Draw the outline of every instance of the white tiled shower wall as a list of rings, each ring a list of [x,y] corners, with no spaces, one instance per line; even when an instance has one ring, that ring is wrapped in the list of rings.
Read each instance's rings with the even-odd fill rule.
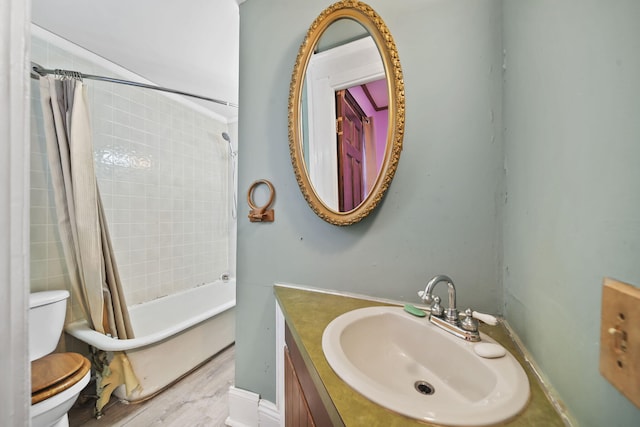
[[[191,103],[161,92],[104,82],[85,80],[93,130],[94,157],[99,186],[128,305],[144,302],[215,280],[230,269],[229,231],[232,224],[229,188],[230,170],[228,143],[222,139],[221,133],[230,131],[224,120]],[[32,79],[31,172],[31,291],[69,288],[64,259],[57,229],[56,215],[47,162],[38,81]],[[32,60],[47,68],[72,69],[88,74],[104,75],[134,80],[127,71],[123,77],[114,72],[118,67],[35,26],[32,35]],[[72,300],[72,320],[82,317],[77,303]]]

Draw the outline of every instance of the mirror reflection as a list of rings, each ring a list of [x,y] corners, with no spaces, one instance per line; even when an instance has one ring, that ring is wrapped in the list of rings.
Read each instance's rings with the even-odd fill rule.
[[[350,87],[336,92],[336,102],[338,162],[338,183],[339,211],[344,212],[356,208],[366,197],[371,190],[380,170],[380,162],[376,159],[383,158],[386,141],[386,132],[388,125],[388,98],[386,94],[386,82],[383,78],[372,82]],[[376,120],[375,115],[380,112],[381,120]],[[376,92],[380,87],[382,81],[382,94]],[[377,94],[378,102],[374,99],[373,94]]]
[[[389,98],[384,66],[375,42],[364,27],[352,19],[339,19],[331,24],[321,36],[310,59],[305,76],[302,101],[303,131],[303,141],[307,173],[316,192],[326,206],[336,211],[347,212],[357,208],[371,192],[380,173],[386,147],[389,121]]]
[[[302,194],[313,211],[322,219],[335,225],[350,225],[364,219],[379,204],[392,180],[400,157],[404,131],[404,85],[397,49],[388,28],[372,8],[361,1],[344,0],[327,7],[312,23],[300,47],[292,75],[289,97],[289,144],[293,169]]]

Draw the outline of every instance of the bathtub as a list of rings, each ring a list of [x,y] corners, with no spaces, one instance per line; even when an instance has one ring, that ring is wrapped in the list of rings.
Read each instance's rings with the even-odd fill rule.
[[[65,331],[76,338],[98,349],[105,351],[125,351],[142,386],[127,396],[123,385],[113,393],[119,398],[131,402],[138,402],[152,397],[235,341],[235,279],[226,281],[221,280],[148,302],[129,307],[129,311],[135,338],[123,340],[113,339],[90,329],[85,320],[69,324],[65,327]]]

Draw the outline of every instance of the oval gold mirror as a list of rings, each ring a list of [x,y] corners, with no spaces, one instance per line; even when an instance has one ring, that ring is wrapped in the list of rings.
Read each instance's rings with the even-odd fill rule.
[[[314,212],[325,221],[342,226],[356,223],[368,215],[380,202],[395,173],[402,148],[404,128],[404,84],[398,53],[392,36],[383,21],[371,7],[360,1],[344,0],[330,6],[321,13],[311,25],[299,50],[292,76],[289,98],[289,143],[292,163],[301,192]]]

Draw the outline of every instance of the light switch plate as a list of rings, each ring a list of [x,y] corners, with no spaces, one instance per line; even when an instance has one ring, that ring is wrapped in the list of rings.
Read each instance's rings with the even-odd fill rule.
[[[600,371],[602,375],[640,409],[640,289],[628,284],[606,277],[603,282],[600,345]]]

